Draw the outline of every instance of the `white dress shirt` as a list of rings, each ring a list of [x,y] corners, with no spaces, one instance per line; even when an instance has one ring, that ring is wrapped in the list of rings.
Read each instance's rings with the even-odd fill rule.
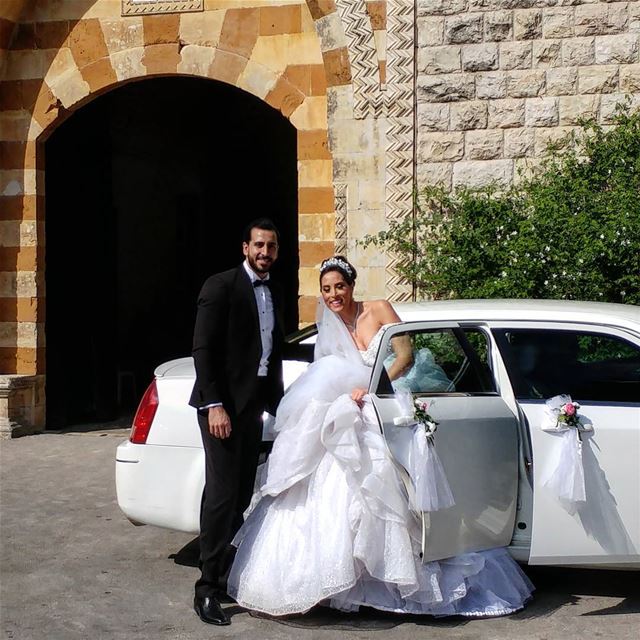
[[[267,377],[269,360],[273,346],[274,312],[272,297],[271,292],[268,286],[253,287],[258,311],[262,349],[262,353],[258,371],[258,377]],[[245,259],[243,266],[251,280],[252,284],[258,280],[268,281],[270,277],[268,273],[263,280],[253,271]]]

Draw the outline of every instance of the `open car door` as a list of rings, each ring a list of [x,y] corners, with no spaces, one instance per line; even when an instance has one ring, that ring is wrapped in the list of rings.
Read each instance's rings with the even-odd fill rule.
[[[479,323],[406,322],[391,326],[384,334],[373,372],[370,391],[387,445],[404,478],[412,508],[417,511],[409,463],[409,456],[418,424],[400,426],[393,421],[402,413],[391,385],[410,389],[413,397],[429,401],[429,414],[439,423],[433,440],[455,500],[455,506],[430,513],[419,513],[422,523],[422,550],[424,562],[455,556],[462,553],[509,545],[512,537],[517,504],[519,435],[517,419],[497,391],[490,365],[491,341],[489,331]],[[399,341],[410,341],[413,354],[413,365],[399,378],[391,383],[387,371],[395,357],[394,348],[400,345]]]

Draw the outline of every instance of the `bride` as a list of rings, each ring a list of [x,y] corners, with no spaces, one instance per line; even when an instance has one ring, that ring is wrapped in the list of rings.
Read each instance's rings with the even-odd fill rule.
[[[320,269],[321,305],[314,364],[290,387],[277,412],[275,445],[262,474],[262,484],[252,503],[253,508],[233,542],[238,548],[228,581],[228,593],[243,607],[274,615],[301,613],[320,603],[348,612],[366,606],[387,611],[437,615],[498,616],[518,611],[530,597],[533,586],[504,548],[467,554],[426,564],[419,559],[421,528],[410,509],[402,481],[388,453],[366,390],[384,326],[400,320],[388,301],[355,302],[353,294],[357,270],[341,255],[324,260]],[[396,357],[388,371],[390,379],[396,379],[412,365],[411,350],[400,340],[393,345]]]

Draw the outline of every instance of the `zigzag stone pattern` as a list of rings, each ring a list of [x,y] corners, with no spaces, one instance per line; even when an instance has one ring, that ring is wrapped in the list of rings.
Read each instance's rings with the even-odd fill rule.
[[[347,251],[348,228],[347,207],[347,191],[348,185],[344,183],[337,183],[335,187],[335,253],[341,255],[346,255]]]
[[[131,0],[122,0],[121,12],[123,16],[134,15],[143,15],[166,13],[193,12],[202,11],[204,7],[204,0],[146,0],[143,2],[135,2]]]
[[[413,0],[387,0],[387,76],[388,80],[385,101],[387,124],[385,217],[388,222],[398,221],[413,214],[414,158],[415,133],[414,128],[414,6]],[[390,255],[386,270],[386,287],[391,301],[402,301],[411,300],[413,296],[412,288],[399,276],[396,270],[399,260],[398,256]]]
[[[363,119],[369,116],[378,117],[383,115],[384,105],[384,95],[380,88],[375,46],[371,24],[366,8],[364,0],[337,0],[336,4],[339,12],[348,43],[354,93],[354,118]]]

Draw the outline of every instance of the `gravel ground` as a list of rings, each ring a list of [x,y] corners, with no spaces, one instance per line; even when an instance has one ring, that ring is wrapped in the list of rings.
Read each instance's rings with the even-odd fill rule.
[[[632,639],[640,638],[640,579],[639,573],[532,568],[526,570],[537,587],[535,598],[523,612],[504,618],[481,620],[445,619],[391,615],[370,611],[347,615],[318,607],[306,615],[280,620],[254,616],[233,604],[226,605],[233,625],[219,629],[202,624],[192,611],[192,588],[197,575],[194,536],[148,527],[133,527],[120,512],[116,503],[114,483],[115,447],[129,433],[122,429],[48,433],[0,443],[0,597],[0,630],[10,640],[138,639],[142,640],[236,638],[315,640],[376,638],[390,640],[438,637],[474,640],[525,639],[548,640],[569,637]]]

